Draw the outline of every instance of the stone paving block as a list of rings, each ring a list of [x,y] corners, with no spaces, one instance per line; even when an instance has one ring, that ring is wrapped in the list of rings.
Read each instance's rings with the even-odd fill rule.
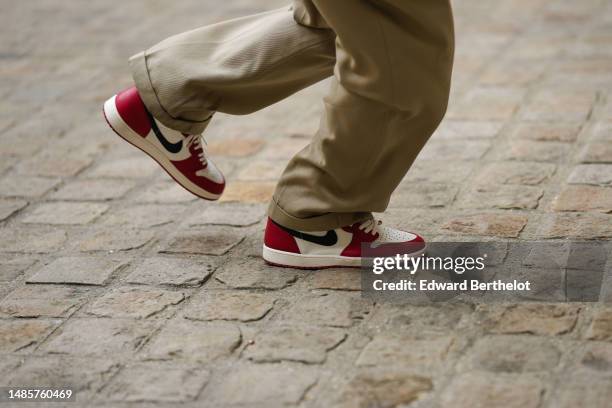
[[[305,395],[318,381],[318,373],[312,368],[290,364],[243,364],[235,367],[232,371],[224,377],[223,382],[209,391],[206,395],[210,395],[212,400],[216,402],[218,406],[240,405],[253,406],[260,404],[264,406],[286,406],[291,404],[295,405],[303,399]]]
[[[528,336],[504,335],[482,337],[476,341],[468,358],[467,364],[468,368],[492,372],[500,372],[517,373],[542,371],[547,372],[553,371],[559,363],[561,352],[548,339]]]
[[[462,321],[470,317],[472,313],[471,307],[448,303],[441,303],[435,306],[420,306],[412,305],[409,308],[402,304],[388,303],[379,303],[376,307],[372,315],[368,320],[367,324],[376,327],[384,327],[402,334],[419,333],[419,335],[434,337],[442,335],[452,334],[458,326],[462,324]]]
[[[199,198],[186,190],[174,181],[163,180],[154,183],[148,187],[134,198],[135,201],[145,203],[175,204],[176,203],[186,203],[194,201]]]
[[[227,186],[222,197],[220,198],[220,202],[231,202],[254,203],[265,203],[270,201],[272,197],[276,184],[275,182],[259,181],[234,181]]]
[[[426,394],[433,390],[434,386],[431,379],[422,376],[385,369],[363,370],[354,375],[344,387],[333,406],[338,408],[345,407],[372,407],[376,406],[387,407],[406,406],[420,399]]]
[[[474,163],[463,161],[459,161],[445,162],[442,166],[439,160],[423,160],[419,158],[414,163],[404,178],[402,183],[443,183],[458,184],[463,182],[474,169]]]
[[[576,166],[567,179],[568,184],[586,184],[606,186],[612,186],[612,165],[606,164],[587,164],[585,165],[580,165]]]
[[[0,251],[9,252],[40,253],[48,253],[53,252],[61,248],[68,238],[68,234],[63,230],[55,228],[41,227],[43,228],[5,228],[0,235]]]
[[[612,377],[596,377],[583,372],[577,372],[566,378],[561,379],[563,386],[560,386],[558,390],[552,397],[552,406],[560,408],[567,408],[580,406],[596,408],[605,408],[609,407],[612,396]]]
[[[96,180],[75,180],[65,185],[51,195],[50,198],[58,200],[77,201],[103,201],[121,198],[130,190],[135,186],[134,182],[129,180],[111,180],[100,179]]]
[[[581,126],[577,124],[541,123],[522,122],[513,127],[509,137],[512,139],[528,139],[538,141],[561,142],[572,143],[576,141],[581,128]]]
[[[546,90],[536,94],[531,101],[522,106],[519,116],[523,119],[540,121],[575,122],[583,122],[589,115],[595,100],[595,94],[589,91],[584,91]]]
[[[143,205],[135,205],[112,209],[106,215],[102,224],[109,226],[115,226],[123,228],[146,228],[157,227],[182,220],[182,213],[185,213],[186,207],[182,205],[171,205],[145,204]]]
[[[27,206],[29,202],[15,199],[0,199],[0,221],[3,221],[7,219]]]
[[[131,356],[138,350],[143,343],[157,328],[153,321],[143,320],[121,319],[77,318],[72,318],[55,333],[53,337],[40,348],[42,352],[53,354],[68,354],[78,356],[96,356],[105,357],[121,355]]]
[[[109,160],[102,161],[100,165],[90,171],[87,171],[87,178],[108,178],[135,179],[146,178],[161,170],[159,165],[149,157],[142,156],[140,157],[132,157]]]
[[[415,207],[419,208],[428,207],[443,207],[451,204],[457,194],[458,188],[452,185],[444,184],[402,183],[399,188],[395,190],[388,207],[395,207],[404,208]]]
[[[93,161],[90,157],[66,155],[58,156],[54,151],[44,151],[35,156],[22,161],[16,166],[15,170],[19,175],[66,177],[74,176],[90,165]]]
[[[442,141],[433,141],[427,144],[419,154],[418,160],[436,160],[440,163],[444,163],[453,160],[477,160],[481,159],[491,146],[490,141],[478,140],[479,141],[451,140],[446,140]]]
[[[539,223],[538,236],[544,238],[570,238],[591,239],[608,238],[612,237],[612,226],[609,215],[599,214],[590,214],[554,214],[546,215]]]
[[[209,380],[210,375],[208,371],[198,368],[183,367],[174,365],[154,363],[142,363],[126,367],[113,379],[104,392],[104,400],[121,402],[150,402],[173,403],[187,402],[195,400]]]
[[[262,149],[265,143],[262,139],[256,138],[224,138],[226,139],[211,141],[208,144],[208,151],[213,156],[240,157],[245,157],[253,155]]]
[[[277,299],[274,295],[263,293],[254,293],[242,291],[203,291],[193,299],[183,312],[185,319],[206,321],[221,320],[236,320],[244,322],[261,320],[272,310]]]
[[[272,290],[284,288],[296,282],[299,275],[294,269],[274,267],[268,266],[263,260],[256,258],[238,258],[227,263],[221,266],[219,270],[215,275],[215,279],[233,289],[265,289]]]
[[[0,302],[0,316],[6,316],[22,318],[35,317],[63,317],[69,314],[84,301],[84,293],[80,289],[50,285],[37,285],[33,286],[18,287]]]
[[[489,323],[488,322],[489,331],[493,333],[510,334],[529,334],[549,336],[561,335],[572,331],[577,323],[578,315],[580,311],[580,307],[573,304],[519,304],[507,306],[499,309],[490,310],[488,315]]]
[[[87,235],[80,241],[76,243],[75,248],[82,252],[99,251],[127,251],[141,248],[155,239],[155,233],[152,231],[132,229],[111,228],[95,231]]]
[[[544,192],[542,189],[533,187],[492,184],[481,184],[474,187],[464,193],[462,197],[457,201],[460,208],[475,209],[494,208],[499,209],[536,209]]]
[[[0,147],[0,154],[7,155],[11,155],[25,157],[31,156],[37,153],[44,145],[48,143],[48,139],[40,136],[40,128],[36,129],[35,126],[41,126],[41,123],[36,120],[35,121],[39,123],[27,123],[21,124],[9,129],[2,135],[4,143]],[[48,134],[62,131],[56,127],[53,129],[49,129]],[[34,117],[31,114],[30,119]]]
[[[35,274],[27,279],[27,283],[36,283],[75,284],[100,286],[107,283],[115,272],[125,264],[121,261],[107,258],[89,257],[63,257],[55,260],[45,266]]]
[[[454,217],[441,227],[442,229],[467,235],[475,235],[494,236],[502,238],[517,238],[527,223],[528,219],[526,216],[519,214],[500,214],[484,213],[482,214],[471,214]]]
[[[122,288],[114,289],[93,302],[87,309],[86,313],[98,317],[129,318],[135,318],[140,319],[152,317],[168,310],[172,310],[172,306],[177,305],[187,298],[183,292],[174,292],[165,290],[133,288],[124,287]]]
[[[324,364],[328,352],[337,347],[348,335],[343,331],[338,329],[285,324],[268,328],[256,335],[253,343],[248,345],[243,354],[247,359],[257,362],[266,362],[270,363],[284,361],[291,361],[309,364]]]
[[[128,276],[125,281],[128,283],[148,285],[162,285],[188,287],[195,287],[200,286],[206,281],[216,268],[217,262],[213,260],[200,257],[196,259],[181,259],[162,257],[152,257],[147,259],[132,272]]]
[[[504,150],[503,158],[510,160],[541,162],[549,162],[554,163],[562,161],[569,158],[570,147],[568,144],[555,142],[529,141],[518,140],[511,143],[510,148]]]
[[[217,255],[223,255],[240,243],[244,239],[245,235],[240,229],[224,227],[207,227],[209,228],[199,230],[195,229],[191,229],[186,232],[180,232],[161,252],[165,253],[188,254]]]
[[[198,0],[188,0],[142,8],[142,2],[126,2],[119,11],[99,2],[72,2],[69,10],[36,2],[21,2],[0,12],[0,23],[11,35],[3,37],[0,96],[0,197],[27,201],[31,204],[6,218],[0,238],[0,303],[10,299],[26,278],[57,258],[84,251],[131,251],[118,258],[137,255],[136,269],[117,274],[121,285],[136,283],[140,291],[178,291],[181,286],[202,286],[192,300],[168,308],[149,319],[127,319],[126,326],[99,329],[115,318],[91,317],[91,325],[73,330],[80,340],[65,345],[62,353],[98,354],[100,359],[45,354],[45,347],[86,313],[96,300],[111,298],[117,288],[87,288],[89,303],[35,350],[37,342],[9,356],[10,348],[0,347],[0,376],[17,373],[14,386],[27,377],[40,384],[72,382],[79,388],[77,406],[248,406],[253,408],[334,406],[497,407],[608,407],[611,398],[609,340],[587,340],[596,313],[581,316],[563,336],[529,334],[534,326],[551,333],[564,330],[564,316],[543,317],[526,311],[517,330],[526,334],[491,334],[492,323],[479,319],[473,305],[416,306],[360,304],[359,285],[347,271],[298,272],[259,266],[266,203],[285,161],[309,143],[318,126],[329,79],[252,116],[219,115],[207,132],[213,156],[228,178],[229,203],[205,203],[181,188],[152,160],[114,135],[99,113],[109,90],[129,85],[124,58],[138,48],[185,29],[281,6],[274,0],[221,4],[202,19]],[[382,217],[386,224],[422,233],[429,239],[495,240],[564,238],[594,241],[612,238],[611,216],[583,206],[586,212],[553,212],[552,199],[567,188],[586,183],[603,189],[606,173],[579,171],[564,180],[578,164],[611,164],[610,143],[612,132],[612,52],[606,46],[609,8],[605,1],[503,2],[458,2],[454,8],[458,36],[452,93],[448,115],[399,187],[395,201],[418,208],[393,208]],[[205,319],[215,306],[221,318],[239,316],[236,330],[244,336],[233,351],[211,360],[190,357],[190,350],[162,358],[174,361],[143,362],[166,317],[181,309],[176,320],[185,321],[183,310]],[[320,330],[348,333],[347,341],[328,353],[323,365],[284,362],[258,363],[248,360],[247,351],[263,344],[254,335],[269,336],[275,327],[302,328],[302,324]],[[455,337],[445,369],[432,376],[408,362],[387,367],[375,360],[373,366],[355,367],[355,363],[370,340],[388,331],[410,341]],[[19,222],[43,202],[64,201],[110,201],[110,210],[88,225],[65,227],[26,224]],[[477,185],[495,185],[469,205],[496,207],[500,200],[517,202],[505,186],[535,186],[544,190],[543,208],[518,210],[461,210],[457,200]],[[202,257],[198,234],[215,226],[247,238],[220,257]],[[175,221],[182,231],[170,228],[125,229],[125,225],[167,225],[168,214],[150,218],[129,212],[135,204],[189,204]],[[208,279],[210,261],[232,268],[244,258],[245,265],[224,276],[226,283]],[[194,239],[171,257],[147,257],[170,246],[175,238],[192,233]],[[100,27],[116,31],[130,14],[144,16],[114,43]],[[195,300],[211,291],[241,294],[228,301],[216,299],[204,310]],[[291,348],[301,359],[320,360],[325,348],[316,343],[314,347]],[[591,270],[571,269],[566,279],[592,284]],[[317,302],[314,298],[320,294],[355,295],[347,307],[344,301]],[[263,307],[234,305],[233,300],[251,300],[250,294],[264,296]],[[195,326],[229,322],[187,320],[181,336],[186,337]],[[15,299],[14,307],[38,305],[37,296]],[[194,349],[211,338],[209,329],[191,343]],[[450,199],[436,185],[460,190],[461,194]],[[165,15],[162,33],[152,29],[158,15]],[[335,319],[350,323],[350,327],[328,329]],[[6,267],[15,258],[36,262]],[[270,354],[280,353],[288,347],[269,347]],[[68,32],[73,21],[80,21],[79,30]],[[104,53],[107,63],[102,70],[98,60]],[[152,326],[141,332],[133,328],[148,324]],[[306,334],[294,342],[308,343]],[[403,353],[411,342],[397,346]],[[57,290],[64,285],[44,285]],[[539,272],[539,279],[553,277]],[[312,302],[313,308],[297,305]],[[39,291],[40,285],[25,285]]]
[[[55,187],[60,183],[60,179],[44,177],[28,177],[22,176],[8,175],[1,179],[0,180],[0,196],[5,197],[16,197],[35,198],[43,195]]]
[[[0,320],[0,353],[15,353],[26,349],[30,346],[38,344],[44,340],[45,338],[59,323],[58,321],[41,320],[31,319],[20,319],[18,320]]]
[[[511,87],[481,87],[470,90],[462,102],[456,105],[452,105],[448,110],[447,117],[451,119],[484,120],[502,120],[509,119],[518,108],[524,93],[520,89]]]
[[[24,271],[30,267],[35,263],[35,259],[19,258],[14,259],[10,259],[0,261],[0,283],[5,282],[11,282],[16,280]]]
[[[361,298],[359,293],[337,292],[311,293],[302,298],[293,302],[281,315],[281,320],[288,321],[300,321],[305,324],[312,325],[339,327],[350,327],[353,323],[353,319],[362,319],[364,315],[368,313],[371,306],[370,302]]]
[[[458,408],[494,407],[515,408],[536,408],[540,406],[545,386],[538,380],[534,378],[513,376],[493,377],[489,374],[475,373],[466,373],[454,378],[449,386],[442,392],[441,401],[442,406],[452,406]]]
[[[454,139],[486,139],[495,137],[503,127],[503,121],[472,121],[450,120],[444,120],[436,130],[432,137],[433,140]]]
[[[212,323],[181,319],[174,319],[163,328],[146,347],[145,355],[147,359],[162,360],[177,359],[184,359],[192,362],[209,363],[229,356],[241,345],[242,337],[239,328],[233,324],[216,322]]]
[[[22,357],[15,355],[5,355],[0,361],[0,378],[7,379],[11,373],[13,373],[16,368],[22,363]],[[2,384],[6,385],[6,380],[4,380]]]
[[[189,226],[216,225],[225,225],[241,227],[254,225],[261,221],[266,215],[267,205],[263,204],[247,204],[231,202],[204,207],[202,212],[197,212],[189,221]]]
[[[287,164],[285,160],[274,160],[276,161],[267,160],[265,161],[253,161],[246,164],[238,173],[236,178],[239,180],[250,181],[263,181],[261,180],[272,181],[277,180],[281,175]]]
[[[535,64],[528,66],[520,62],[520,60],[514,61],[502,61],[489,67],[482,75],[479,79],[479,84],[486,85],[510,86],[523,85],[527,85],[534,82],[541,77],[544,70],[542,65]]]
[[[612,341],[612,309],[608,308],[599,310],[595,313],[585,336],[589,340]]]
[[[487,165],[476,177],[476,183],[489,185],[498,184],[521,185],[538,185],[546,181],[555,173],[556,168],[555,164],[520,162],[498,162]]]
[[[27,224],[41,224],[64,225],[82,225],[90,223],[107,211],[109,207],[105,204],[91,203],[54,202],[52,203],[42,203],[23,217],[21,221]]]
[[[329,289],[334,290],[357,291],[361,291],[361,276],[359,270],[354,270],[343,268],[336,269],[327,269],[314,272],[308,279],[308,286],[314,289]]]
[[[388,366],[409,367],[413,370],[418,370],[419,373],[433,372],[442,369],[449,360],[449,356],[456,341],[453,337],[446,336],[422,339],[416,338],[412,335],[399,334],[395,332],[384,332],[375,336],[369,344],[363,349],[356,362],[356,366]]]
[[[597,141],[609,141],[612,134],[612,114],[608,122],[602,122],[598,123],[592,127],[591,132],[591,136],[592,140]],[[608,108],[612,108],[612,104],[608,104]]]
[[[0,155],[0,175],[4,173],[14,166],[13,165],[17,162],[17,159],[14,157],[6,155]]]
[[[56,356],[33,356],[26,359],[22,365],[6,377],[6,385],[14,387],[33,387],[64,388],[68,386],[76,393],[76,403],[82,403],[91,398],[92,393],[97,392],[118,370],[119,364],[108,358],[78,358],[62,355]]]
[[[306,146],[310,142],[310,138],[296,135],[287,138],[279,138],[268,144],[260,156],[265,159],[279,160],[284,159],[286,160],[291,158]]]
[[[384,225],[392,226],[395,228],[418,233],[426,237],[431,236],[438,233],[438,229],[445,221],[448,217],[448,213],[437,209],[404,209],[390,208],[384,213],[375,215],[383,221]]]
[[[594,371],[600,373],[604,374],[612,372],[612,343],[594,342],[590,342],[584,346],[579,362],[580,366]]]
[[[553,203],[553,209],[556,211],[585,211],[583,212],[594,211],[608,213],[612,212],[612,188],[588,186],[573,186],[571,185],[564,188],[556,198]]]
[[[580,155],[580,161],[583,163],[612,163],[612,142],[591,142],[586,145],[583,149]]]

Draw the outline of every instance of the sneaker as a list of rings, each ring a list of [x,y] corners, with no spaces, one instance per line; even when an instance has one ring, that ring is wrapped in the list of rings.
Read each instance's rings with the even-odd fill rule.
[[[418,256],[424,253],[426,249],[425,241],[418,235],[382,226],[380,221],[374,219],[344,227],[322,232],[304,232],[291,229],[280,225],[269,218],[266,227],[263,249],[263,257],[266,262],[273,265],[305,269],[317,269],[333,267],[361,267],[362,244],[368,244],[373,251],[384,256],[392,256],[396,254],[406,254],[410,256]]]
[[[158,163],[177,182],[186,189],[197,196],[209,200],[217,200],[221,195],[225,186],[224,176],[208,157],[202,135],[187,135],[168,128],[152,117],[145,107],[136,88],[132,87],[114,96],[105,102],[103,110],[106,120],[112,129],[122,138],[146,153]]]

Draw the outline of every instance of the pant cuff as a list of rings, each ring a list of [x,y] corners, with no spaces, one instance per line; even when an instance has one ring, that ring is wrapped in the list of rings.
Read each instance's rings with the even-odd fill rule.
[[[328,213],[316,216],[305,218],[298,218],[287,213],[273,198],[268,209],[268,215],[272,220],[281,225],[289,228],[304,231],[325,231],[351,225],[355,223],[364,221],[373,217],[371,213],[367,212],[349,213]]]
[[[158,98],[152,83],[147,66],[146,55],[146,50],[133,56],[129,60],[129,64],[136,87],[146,107],[153,116],[163,124],[172,129],[188,134],[199,134],[203,132],[211,121],[213,112],[211,112],[211,117],[204,121],[192,121],[177,119],[170,115],[163,107]]]

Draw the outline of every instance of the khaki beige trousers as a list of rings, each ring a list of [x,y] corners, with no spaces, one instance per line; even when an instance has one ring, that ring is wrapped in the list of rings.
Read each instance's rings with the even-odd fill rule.
[[[291,160],[281,177],[269,209],[270,218],[281,224],[298,230],[325,230],[354,223],[386,209],[391,195],[444,115],[448,101],[454,45],[452,11],[448,0],[298,0],[290,7],[207,26],[174,36],[131,58],[130,63],[136,84],[147,107],[155,117],[167,126],[186,133],[202,133],[215,111],[232,114],[248,114],[274,103],[316,82],[333,75],[331,88],[324,101],[325,108],[319,129],[310,143]]]

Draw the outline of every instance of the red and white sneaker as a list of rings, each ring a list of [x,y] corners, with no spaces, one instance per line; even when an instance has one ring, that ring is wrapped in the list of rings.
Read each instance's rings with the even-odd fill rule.
[[[199,197],[210,200],[217,200],[221,195],[225,186],[224,176],[208,157],[202,135],[187,135],[169,128],[157,121],[146,109],[136,88],[132,87],[114,96],[105,102],[103,110],[106,119],[111,128],[121,137],[146,153],[156,161],[177,182],[189,191]]]
[[[333,267],[360,267],[362,259],[362,244],[366,244],[373,251],[367,255],[393,256],[397,254],[406,254],[410,256],[418,256],[424,253],[426,249],[426,244],[423,238],[413,233],[398,230],[381,225],[381,221],[372,219],[345,227],[327,231],[317,232],[307,232],[297,231],[280,225],[269,218],[266,228],[263,249],[263,257],[266,262],[273,265],[306,269],[317,269]]]

